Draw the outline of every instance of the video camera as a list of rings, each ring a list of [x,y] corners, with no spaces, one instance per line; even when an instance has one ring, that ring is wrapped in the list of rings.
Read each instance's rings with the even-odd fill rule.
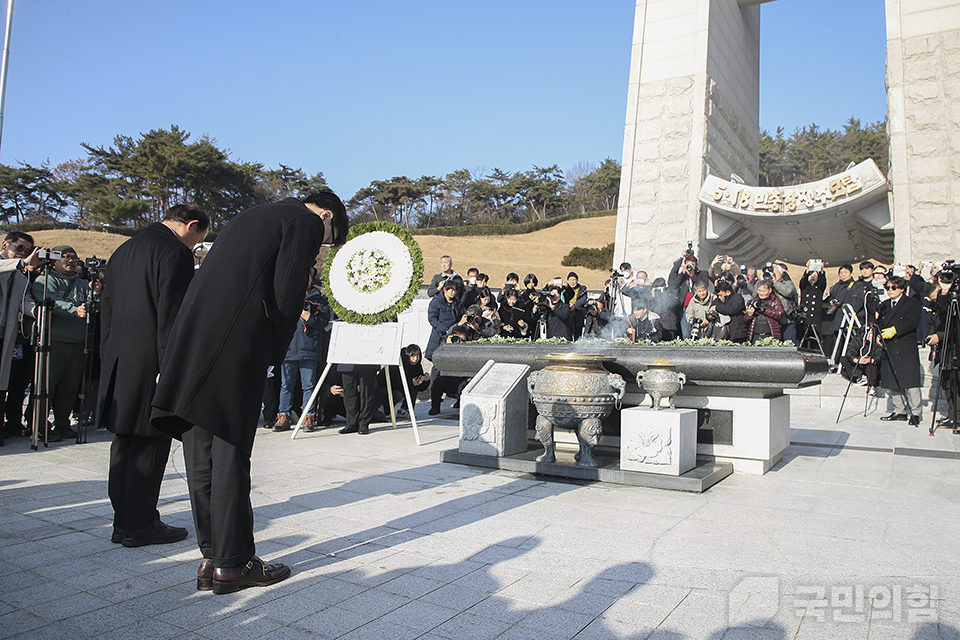
[[[693,241],[689,240],[687,240],[687,247],[685,251],[685,256],[694,256],[695,254],[694,250],[693,249]]]
[[[42,262],[50,264],[62,258],[62,252],[44,248],[38,250],[37,256]]]

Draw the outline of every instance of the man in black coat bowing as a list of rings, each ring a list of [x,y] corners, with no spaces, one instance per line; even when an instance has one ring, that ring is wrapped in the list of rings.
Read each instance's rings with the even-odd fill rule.
[[[151,403],[162,358],[172,326],[194,272],[192,249],[206,234],[210,219],[198,206],[176,205],[165,212],[163,222],[152,224],[119,247],[111,256],[106,276],[110,283],[102,298],[101,331],[102,382],[98,400],[100,422],[115,434],[111,449],[108,491],[115,513],[112,541],[130,547],[176,542],[187,537],[187,529],[168,526],[161,521],[157,506],[161,484],[171,445],[171,438],[150,426]]]
[[[172,331],[153,404],[152,425],[182,440],[197,539],[203,557],[198,572],[198,589],[227,594],[248,587],[275,584],[290,575],[286,565],[267,565],[255,555],[250,487],[250,461],[268,366],[280,366],[298,321],[311,270],[322,244],[341,244],[346,241],[347,221],[344,205],[333,192],[319,192],[302,201],[292,198],[242,211],[223,227],[187,292]]]
[[[916,331],[920,321],[921,304],[915,299],[906,294],[906,283],[902,277],[896,276],[889,278],[885,286],[889,298],[880,304],[879,322],[882,344],[886,347],[881,362],[881,386],[888,389],[893,406],[893,413],[880,418],[885,421],[905,421],[909,419],[911,425],[918,426],[921,418],[921,385],[919,355]],[[904,407],[904,395],[909,406]]]

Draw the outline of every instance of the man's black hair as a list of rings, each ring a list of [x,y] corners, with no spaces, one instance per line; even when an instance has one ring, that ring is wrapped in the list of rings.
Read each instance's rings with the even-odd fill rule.
[[[859,264],[859,268],[860,270],[867,269],[873,269],[876,267],[875,266],[872,262],[868,260],[869,261],[864,261]]]
[[[938,272],[937,277],[937,281],[945,283],[953,283],[955,280],[955,275],[953,271],[948,269],[943,269]]]
[[[907,287],[906,281],[903,277],[899,276],[890,276],[887,281],[885,286],[895,286],[900,289],[906,291]]]
[[[346,242],[349,225],[345,207],[340,198],[333,191],[327,190],[311,193],[302,200],[306,204],[313,204],[323,209],[327,209],[333,213],[332,225],[336,231],[333,243],[336,245],[342,245]]]
[[[620,264],[619,269],[621,271],[632,271],[632,269],[631,264],[627,262],[624,262]]]
[[[519,282],[520,278],[518,274],[513,272],[507,274],[505,281],[511,281],[511,280]]]
[[[715,291],[718,293],[722,291],[726,291],[733,292],[734,288],[731,282],[724,278],[720,278],[716,283],[715,287]]]
[[[850,264],[842,264],[838,269],[838,273],[843,270],[845,269],[851,272],[852,273],[854,269],[852,265]]]
[[[5,237],[4,241],[9,242],[14,242],[22,240],[29,242],[33,245],[35,244],[34,239],[28,234],[23,232],[15,231],[11,231]]]
[[[163,220],[187,224],[193,221],[197,221],[197,228],[200,230],[205,230],[209,228],[210,222],[209,216],[199,206],[189,203],[183,204],[175,205],[166,210],[163,215]]]
[[[534,286],[538,286],[538,280],[536,275],[530,272],[524,279],[524,285],[527,285],[532,282]]]

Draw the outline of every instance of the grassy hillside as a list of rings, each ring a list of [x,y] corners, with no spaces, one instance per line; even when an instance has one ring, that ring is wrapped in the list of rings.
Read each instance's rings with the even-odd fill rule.
[[[602,247],[614,240],[616,220],[614,216],[568,221],[544,230],[516,236],[494,236],[450,237],[423,235],[415,235],[423,251],[426,283],[439,271],[439,257],[447,253],[454,258],[454,268],[463,275],[469,267],[474,266],[491,276],[491,284],[499,288],[508,272],[515,271],[522,277],[529,273],[535,273],[542,283],[554,276],[565,276],[571,269],[560,264],[561,259],[575,246]],[[31,233],[39,245],[51,248],[60,244],[67,244],[73,247],[82,258],[94,256],[108,259],[114,250],[129,238],[120,235],[76,230],[45,230]],[[607,271],[591,271],[577,267],[582,282],[591,288],[601,287]]]

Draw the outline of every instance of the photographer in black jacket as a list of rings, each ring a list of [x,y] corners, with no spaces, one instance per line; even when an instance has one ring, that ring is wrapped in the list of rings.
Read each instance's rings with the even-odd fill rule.
[[[729,317],[728,321],[722,325],[722,330],[715,334],[716,339],[725,339],[739,343],[746,341],[747,337],[747,327],[744,321],[745,302],[742,296],[734,291],[734,286],[726,278],[722,278],[717,281],[716,288],[716,297],[709,311],[714,314]]]
[[[500,332],[501,337],[520,338],[527,338],[530,333],[530,326],[532,321],[525,308],[520,305],[519,298],[519,291],[515,289],[509,289],[504,292],[503,299],[499,310],[501,323]]]
[[[826,288],[826,277],[822,270],[822,261],[809,260],[807,264],[807,268],[799,282],[799,301],[797,323],[797,337],[801,340],[808,334],[807,344],[811,344],[813,339],[812,332],[816,330],[816,337],[820,337],[821,327],[823,320],[823,299]],[[808,345],[800,343],[797,347],[804,348]],[[809,336],[808,328],[811,328]]]
[[[544,288],[536,303],[535,317],[539,326],[545,326],[545,335],[537,337],[553,338],[557,337],[569,340],[573,340],[572,313],[571,306],[561,301],[560,287],[551,284]]]
[[[613,328],[611,324],[612,316],[605,308],[604,299],[588,299],[585,308],[586,313],[583,336],[591,338],[600,338],[606,340],[612,340],[612,332]]]

